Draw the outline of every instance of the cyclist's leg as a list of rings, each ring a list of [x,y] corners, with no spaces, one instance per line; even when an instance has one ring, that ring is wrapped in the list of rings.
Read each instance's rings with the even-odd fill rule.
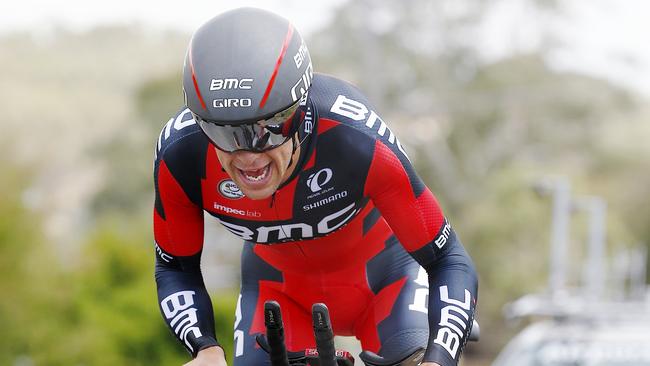
[[[356,326],[355,332],[362,344],[362,348],[376,353],[389,359],[401,354],[417,346],[426,347],[429,332],[427,311],[428,285],[426,273],[410,256],[393,236],[387,243],[387,248],[369,261],[366,266],[369,286],[376,295],[364,317]]]
[[[258,346],[255,339],[256,335],[265,333],[264,317],[263,310],[265,300],[275,300],[280,304],[285,328],[285,341],[288,349],[293,351],[302,350],[313,343],[313,335],[310,314],[298,305],[283,293],[283,277],[282,273],[267,263],[254,253],[252,243],[245,243],[242,255],[242,281],[235,322],[234,366],[262,365],[270,365],[268,354]]]

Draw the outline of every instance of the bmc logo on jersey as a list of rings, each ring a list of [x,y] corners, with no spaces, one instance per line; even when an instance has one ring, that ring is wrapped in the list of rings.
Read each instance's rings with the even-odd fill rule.
[[[281,225],[249,227],[225,221],[219,218],[216,219],[231,232],[244,240],[250,241],[261,244],[310,239],[319,236],[324,236],[338,229],[348,223],[358,212],[354,203],[342,209],[324,217],[317,224],[299,223],[290,223]]]
[[[174,332],[180,340],[184,341],[186,345],[190,350],[194,351],[188,339],[191,334],[195,340],[203,336],[199,328],[198,323],[197,309],[194,305],[194,291],[179,291],[168,296],[161,301],[160,306],[165,316]]]
[[[448,286],[439,286],[440,301],[446,305],[441,310],[439,326],[441,326],[434,340],[435,343],[443,347],[449,353],[452,358],[456,358],[459,350],[462,346],[462,339],[471,329],[470,323],[472,323],[471,306],[472,296],[468,289],[464,289],[464,300],[453,299],[449,297]]]
[[[220,182],[218,186],[218,189],[221,195],[227,198],[232,199],[239,199],[245,196],[237,185],[231,179],[227,179]]]
[[[332,179],[333,173],[330,168],[324,168],[315,173],[313,173],[308,177],[307,184],[313,193],[320,191],[323,187],[325,185]]]
[[[355,121],[365,121],[365,126],[370,129],[375,131],[376,134],[383,138],[388,133],[387,142],[392,145],[396,145],[400,152],[409,160],[410,160],[399,140],[390,129],[383,120],[379,117],[375,111],[369,109],[362,103],[339,94],[336,100],[329,111],[351,119]]]

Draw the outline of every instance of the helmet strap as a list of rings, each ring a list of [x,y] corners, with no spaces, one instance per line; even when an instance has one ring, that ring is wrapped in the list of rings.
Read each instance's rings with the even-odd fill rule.
[[[296,142],[295,134],[293,134],[291,139],[292,143],[292,150],[291,155],[287,168],[288,169],[290,168],[293,162],[293,157],[296,151],[298,146]]]

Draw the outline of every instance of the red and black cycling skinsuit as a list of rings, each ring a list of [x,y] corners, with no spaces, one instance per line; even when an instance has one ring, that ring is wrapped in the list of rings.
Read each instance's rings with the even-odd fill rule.
[[[418,344],[428,349],[424,359],[445,365],[456,365],[469,333],[476,305],[477,281],[473,265],[432,194],[416,174],[398,139],[355,87],[333,77],[316,74],[308,96],[299,110],[306,117],[300,135],[304,140],[294,173],[271,197],[259,201],[246,198],[221,167],[213,147],[194,122],[188,109],[181,110],[163,129],[156,146],[154,229],[157,255],[156,274],[160,307],[164,318],[174,334],[194,356],[202,348],[217,344],[211,305],[200,271],[200,259],[203,242],[203,213],[207,213],[243,240],[241,291],[236,313],[234,361],[235,366],[268,364],[267,355],[255,344],[255,335],[264,332],[263,303],[270,298],[280,303],[285,321],[287,348],[294,351],[314,346],[311,318],[311,304],[322,301],[329,307],[335,334],[357,336],[364,348],[388,358]]]

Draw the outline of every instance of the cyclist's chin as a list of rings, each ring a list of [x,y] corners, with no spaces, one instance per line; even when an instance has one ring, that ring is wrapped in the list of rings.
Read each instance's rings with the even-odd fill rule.
[[[248,198],[254,200],[260,200],[265,199],[271,197],[276,190],[278,186],[271,186],[263,188],[250,189],[246,187],[240,185],[240,188],[243,194]]]

